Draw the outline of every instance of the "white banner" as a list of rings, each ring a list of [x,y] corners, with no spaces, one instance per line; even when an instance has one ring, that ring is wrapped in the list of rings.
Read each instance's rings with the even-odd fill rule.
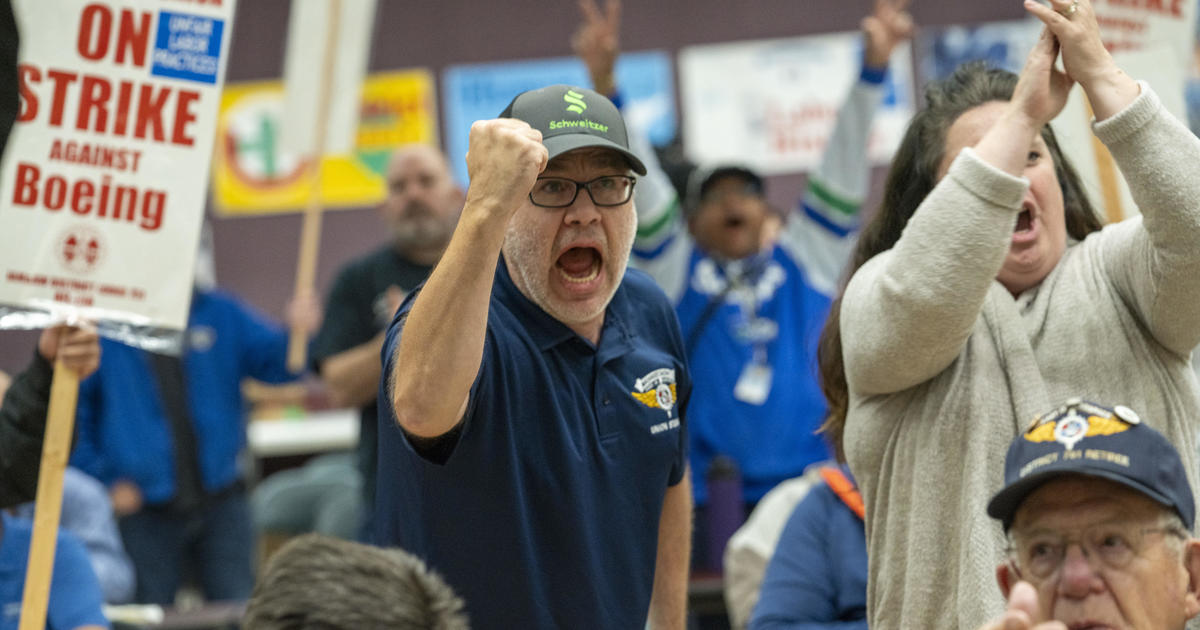
[[[0,304],[61,316],[79,316],[139,327],[179,330],[185,328],[221,89],[231,34],[234,0],[186,3],[155,0],[98,1],[94,0],[14,0],[20,40],[18,117],[0,168]],[[7,312],[0,328],[32,323]]]
[[[862,50],[860,33],[853,32],[816,36],[689,47],[680,51],[679,59],[685,148],[689,158],[699,163],[735,162],[745,164],[766,175],[809,170],[817,165],[843,99],[860,74]],[[888,163],[913,112],[913,76],[910,45],[898,46],[890,62],[883,107],[876,116],[869,141],[869,155],[874,164]]]
[[[1196,17],[1196,0],[1092,0],[1093,5],[1105,44],[1115,54],[1129,51],[1140,52],[1145,49],[1161,47],[1176,58],[1175,65],[1185,68],[1191,65],[1193,56],[1192,44]]]
[[[285,97],[280,138],[285,151],[310,158],[317,151],[318,103],[322,97],[327,98],[326,125],[323,151],[327,154],[348,154],[354,151],[359,120],[360,96],[367,68],[376,11],[376,0],[291,0],[288,33],[284,64]],[[327,53],[332,53],[333,72],[330,85],[323,85]],[[330,36],[335,38],[333,48],[326,47]],[[338,25],[335,33],[330,33],[332,24]],[[331,14],[335,9],[338,15],[335,21]]]

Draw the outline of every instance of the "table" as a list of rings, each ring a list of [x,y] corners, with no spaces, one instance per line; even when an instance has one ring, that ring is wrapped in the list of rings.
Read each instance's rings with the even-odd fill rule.
[[[358,409],[336,409],[321,411],[309,412],[302,416],[252,420],[247,427],[247,439],[250,452],[258,458],[308,454],[353,449],[358,442],[360,422]]]

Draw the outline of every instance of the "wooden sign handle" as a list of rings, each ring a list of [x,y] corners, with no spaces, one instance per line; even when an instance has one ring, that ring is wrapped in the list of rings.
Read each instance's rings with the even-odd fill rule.
[[[34,523],[21,607],[19,630],[44,630],[60,519],[63,488],[63,478],[70,452],[79,386],[79,379],[75,370],[65,367],[60,357],[55,365],[36,495]],[[66,333],[64,329],[59,348],[64,345]]]
[[[322,72],[318,92],[314,154],[310,162],[310,187],[308,201],[303,217],[295,290],[295,297],[311,295],[314,291],[316,262],[318,256],[322,214],[321,193],[323,159],[325,150],[330,96],[335,68],[335,58],[340,23],[340,0],[329,0],[329,18],[327,25]],[[290,331],[287,361],[287,368],[294,373],[302,372],[306,363],[308,333],[298,322],[293,322]]]

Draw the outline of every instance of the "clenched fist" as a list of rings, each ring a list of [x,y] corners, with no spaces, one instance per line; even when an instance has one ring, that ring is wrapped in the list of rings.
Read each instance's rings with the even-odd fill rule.
[[[548,161],[548,153],[542,142],[542,134],[523,121],[516,119],[477,120],[471,127],[468,152],[466,158],[470,181],[465,212],[482,210],[493,216],[502,216],[507,220],[525,200],[532,189],[537,177],[545,168]]]

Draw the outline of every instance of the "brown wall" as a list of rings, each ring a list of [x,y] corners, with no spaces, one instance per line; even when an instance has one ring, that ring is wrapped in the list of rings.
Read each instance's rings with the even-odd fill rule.
[[[374,71],[413,67],[430,67],[437,76],[450,64],[570,55],[568,40],[579,17],[573,0],[514,2],[486,2],[466,0],[380,0],[369,70]],[[622,41],[625,50],[664,49],[675,53],[682,47],[695,44],[854,30],[873,0],[652,0],[625,0]],[[255,218],[213,219],[218,282],[268,314],[279,316],[293,286],[299,227],[297,214]],[[241,0],[237,8],[227,82],[280,77],[289,2],[285,0]],[[331,212],[324,217],[317,284],[322,296],[327,291],[338,266],[381,242],[380,225],[372,209]],[[912,10],[918,25],[938,25],[1020,18],[1023,12],[1018,1],[915,0]],[[36,336],[3,330],[0,334],[0,369],[12,371],[24,365]],[[804,184],[802,175],[772,178],[769,194],[775,203],[789,208]]]

